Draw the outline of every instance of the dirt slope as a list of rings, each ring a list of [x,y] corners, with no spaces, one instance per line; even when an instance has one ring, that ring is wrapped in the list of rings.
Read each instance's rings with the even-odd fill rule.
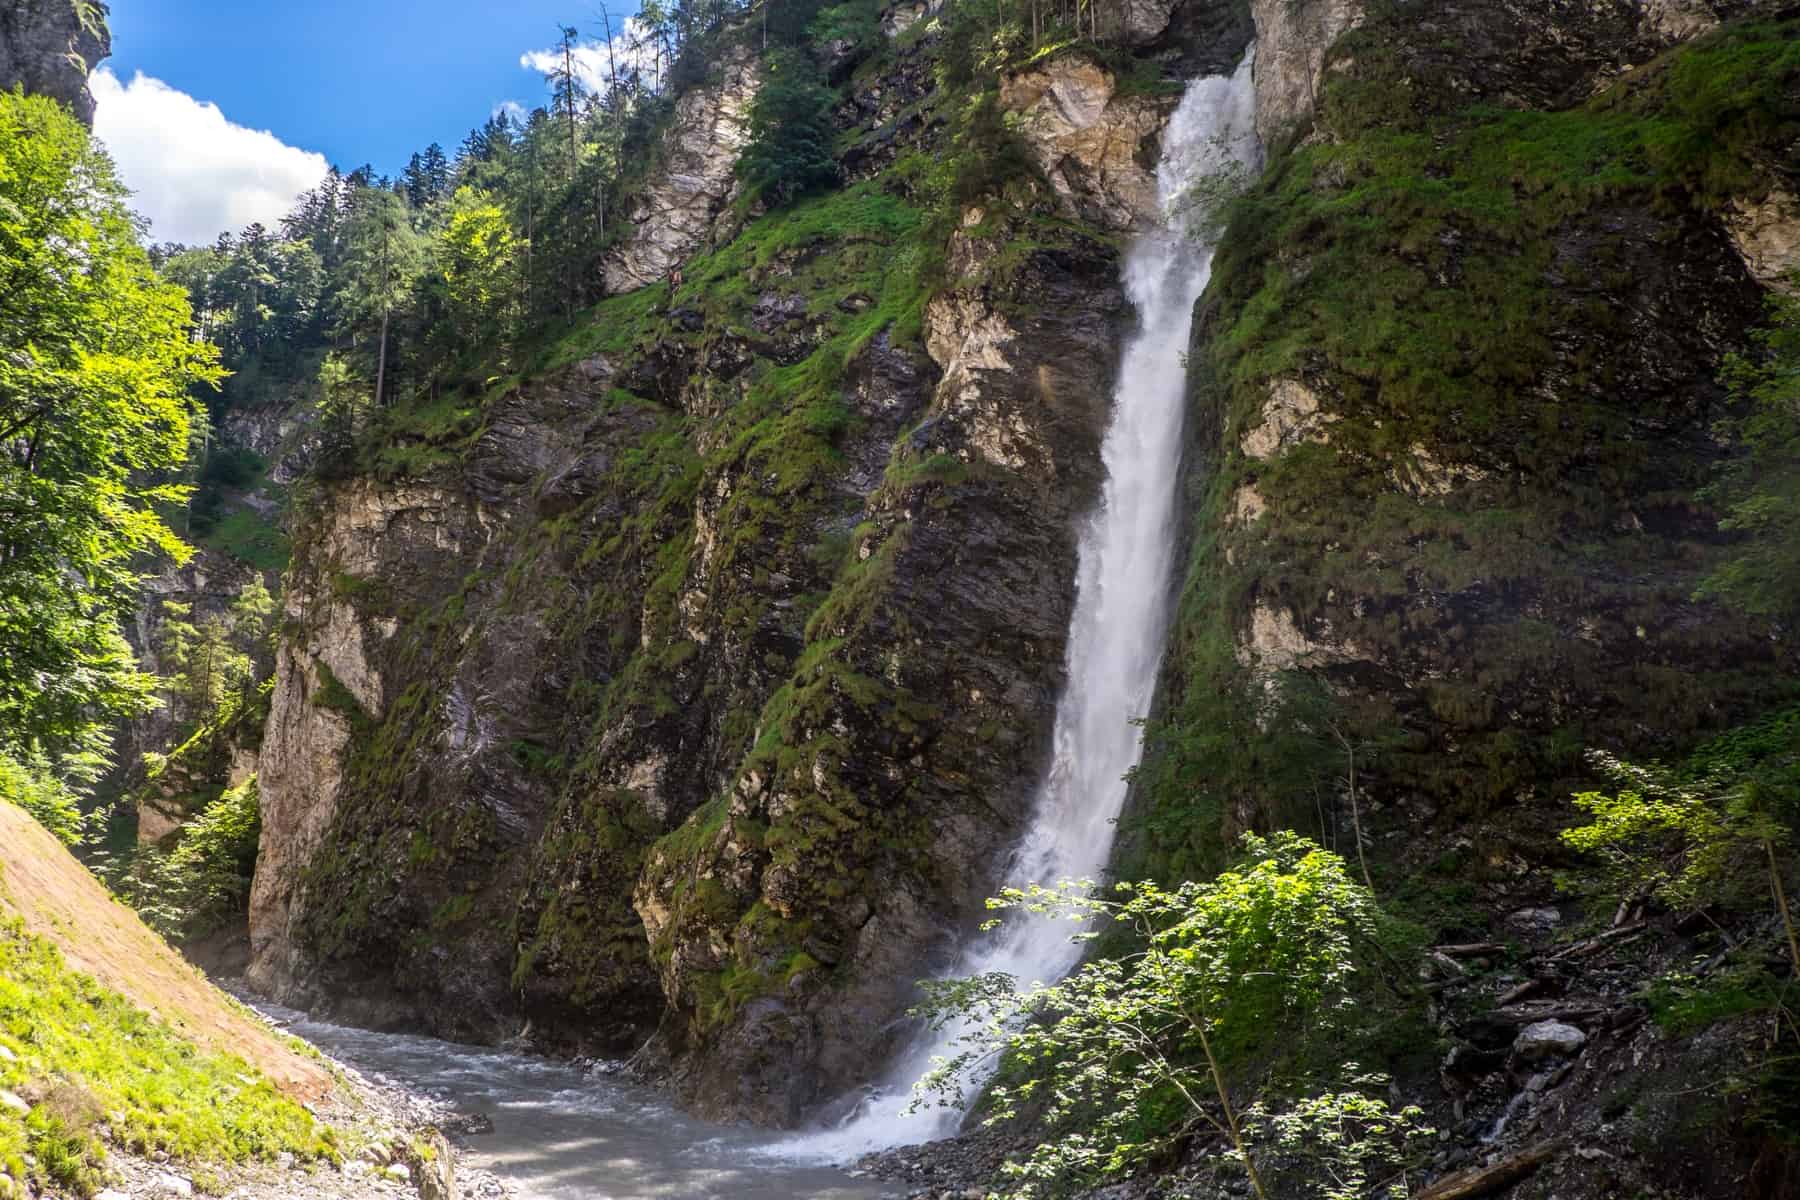
[[[125,996],[209,1051],[235,1054],[254,1064],[288,1095],[302,1101],[318,1099],[331,1089],[331,1077],[325,1068],[292,1050],[258,1021],[242,1012],[110,894],[59,842],[20,809],[0,803],[0,914],[20,917],[30,931],[55,943],[70,965]]]

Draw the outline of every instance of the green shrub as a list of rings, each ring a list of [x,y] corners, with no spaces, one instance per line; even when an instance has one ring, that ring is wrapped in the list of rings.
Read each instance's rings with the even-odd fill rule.
[[[1359,1193],[1371,1169],[1406,1163],[1426,1130],[1417,1109],[1396,1111],[1371,1093],[1383,1080],[1363,1075],[1354,1064],[1337,1064],[1351,1086],[1286,1101],[1270,1095],[1244,1107],[1226,1083],[1226,1071],[1283,1041],[1312,1041],[1341,1028],[1354,1002],[1358,965],[1383,938],[1384,920],[1369,889],[1353,881],[1342,859],[1291,833],[1245,838],[1246,862],[1208,882],[1189,882],[1170,892],[1151,882],[1117,884],[1118,900],[1100,898],[1086,883],[1008,890],[989,907],[1025,911],[1045,918],[1124,925],[1140,948],[1134,952],[1094,957],[1061,982],[1021,989],[1004,973],[930,984],[924,1012],[938,1029],[960,1023],[959,1048],[917,1085],[921,1097],[960,1105],[964,1084],[984,1062],[1005,1055],[1009,1079],[991,1089],[992,1123],[1033,1113],[1047,1136],[1025,1158],[1002,1167],[1019,1185],[1011,1195],[1033,1198],[1045,1188],[1091,1186],[1144,1167],[1201,1127],[1227,1139],[1258,1196],[1268,1196],[1263,1171],[1297,1169],[1301,1185],[1331,1199]]]
[[[111,882],[115,891],[156,931],[173,940],[191,940],[227,926],[245,912],[257,855],[260,832],[260,811],[256,777],[224,792],[184,826],[174,849],[142,848]]]

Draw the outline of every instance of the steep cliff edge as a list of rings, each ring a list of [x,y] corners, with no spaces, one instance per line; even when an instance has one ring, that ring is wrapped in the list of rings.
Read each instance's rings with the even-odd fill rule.
[[[95,104],[87,86],[88,75],[112,50],[106,22],[109,7],[98,0],[9,0],[0,7],[0,91],[22,86],[27,93],[50,96],[71,109],[80,119],[91,125]]]
[[[784,1123],[860,1080],[889,1044],[913,974],[997,885],[997,862],[1019,827],[1059,686],[1074,565],[1074,518],[1094,493],[1111,365],[1126,317],[1110,235],[1142,218],[1144,170],[1172,96],[1121,96],[1112,71],[1075,56],[1041,67],[1004,100],[1026,114],[1021,143],[958,145],[960,114],[933,107],[929,45],[883,48],[847,90],[840,116],[846,188],[763,217],[734,204],[731,166],[755,75],[740,56],[678,102],[635,222],[606,268],[627,291],[603,302],[514,385],[453,398],[460,416],[392,478],[322,484],[300,501],[275,691],[260,760],[264,834],[251,911],[253,981],[273,994],[380,1023],[419,1022],[460,1038],[506,1037],[528,1023],[547,1043],[621,1052],[659,1029],[658,1051],[702,1111]],[[955,172],[989,172],[996,148],[1019,164],[1004,196],[959,202]],[[1075,119],[1043,117],[1050,93],[1082,96]],[[1056,182],[1036,183],[1025,155],[1037,155]]]
[[[1378,893],[1438,942],[1505,946],[1488,964],[1507,973],[1490,989],[1432,967],[1433,1000],[1408,1047],[1381,1051],[1449,1134],[1433,1168],[1477,1166],[1541,1144],[1554,1166],[1518,1194],[1595,1194],[1665,1185],[1722,1195],[1743,1178],[1777,1195],[1785,1144],[1728,1100],[1684,1110],[1669,1080],[1719,1078],[1752,1033],[1747,1022],[1681,1028],[1644,1020],[1645,988],[1693,951],[1675,933],[1583,966],[1558,956],[1583,912],[1555,882],[1581,865],[1555,837],[1576,818],[1567,796],[1593,782],[1585,749],[1674,762],[1693,745],[1792,697],[1798,660],[1792,628],[1695,595],[1735,542],[1703,491],[1733,451],[1714,426],[1732,410],[1720,369],[1764,318],[1765,291],[1794,269],[1791,208],[1800,135],[1800,34],[1791,5],[1262,3],[1258,4],[1258,93],[1272,152],[1267,172],[1235,206],[1196,326],[1192,358],[1192,553],[1120,869],[1174,878],[1210,873],[1242,829],[1299,828],[1368,863]],[[1518,1024],[1561,1004],[1587,1040],[1578,1062],[1535,1078],[1511,1051]]]

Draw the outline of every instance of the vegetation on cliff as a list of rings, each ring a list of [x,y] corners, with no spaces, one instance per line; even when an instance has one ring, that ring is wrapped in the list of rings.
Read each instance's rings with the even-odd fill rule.
[[[161,553],[180,558],[189,552],[164,521],[160,505],[180,502],[186,489],[167,480],[187,459],[194,410],[189,390],[219,380],[214,347],[189,337],[191,313],[183,290],[156,278],[109,161],[81,124],[50,99],[0,93],[0,293],[7,295],[7,321],[0,338],[0,604],[0,752],[9,794],[36,796],[93,782],[103,767],[111,723],[154,706],[155,680],[141,672],[118,626],[135,601],[142,554]]]

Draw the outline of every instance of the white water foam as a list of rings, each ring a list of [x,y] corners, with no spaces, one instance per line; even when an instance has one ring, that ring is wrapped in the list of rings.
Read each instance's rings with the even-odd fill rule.
[[[1101,449],[1107,477],[1100,505],[1081,527],[1077,600],[1068,643],[1068,684],[1055,721],[1054,761],[1040,790],[1031,827],[1016,850],[1006,877],[1017,884],[1099,876],[1106,867],[1127,789],[1125,777],[1140,759],[1140,736],[1131,720],[1149,711],[1166,634],[1172,576],[1186,386],[1185,360],[1194,305],[1209,281],[1213,248],[1195,227],[1194,185],[1257,166],[1251,52],[1233,74],[1192,81],[1165,131],[1157,176],[1164,222],[1138,236],[1124,263],[1124,284],[1140,321],[1122,356],[1113,415]],[[913,1084],[941,1056],[952,1053],[956,1028],[916,1038],[850,1118],[838,1126],[777,1143],[770,1152],[793,1160],[844,1161],[874,1150],[951,1136],[963,1116],[957,1109],[935,1108],[905,1115]],[[1059,980],[1078,964],[1081,952],[1066,922],[1012,916],[1000,934],[979,939],[963,954],[954,975],[1006,972],[1022,985]]]

